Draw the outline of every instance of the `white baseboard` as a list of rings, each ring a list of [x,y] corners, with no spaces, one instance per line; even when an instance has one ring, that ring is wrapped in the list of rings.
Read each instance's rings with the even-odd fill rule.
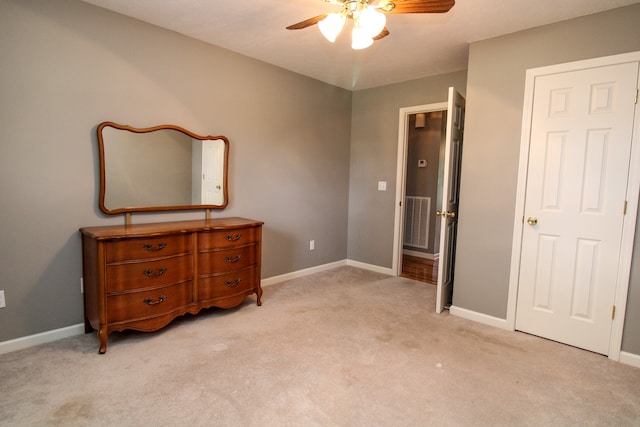
[[[7,353],[50,342],[70,337],[84,334],[84,324],[78,324],[67,327],[2,342],[0,342],[0,354]],[[347,265],[378,272],[385,274],[392,275],[391,269],[381,267],[349,260],[339,261],[268,278],[261,281],[261,286],[264,287],[296,278],[301,277]]]
[[[345,259],[340,261],[335,262],[309,268],[264,279],[261,280],[261,286],[264,287],[301,277],[343,266],[350,266],[389,275],[393,275],[391,268],[386,268],[370,264]]]
[[[508,325],[506,319],[502,319],[454,306],[450,306],[450,314],[459,317],[478,322],[487,325],[507,330],[513,331],[514,329]],[[618,362],[640,368],[640,355],[621,351]]]
[[[7,341],[0,342],[0,354],[7,353],[46,343],[61,339],[84,334],[84,324],[78,324],[67,327],[15,339]]]
[[[379,273],[393,276],[395,275],[392,269],[378,266],[374,265],[351,260],[347,260],[347,265],[350,266],[363,269],[368,270]]]
[[[622,351],[621,350],[620,355],[619,362],[625,364],[639,368],[640,368],[640,355],[635,354]]]
[[[316,273],[347,265],[348,260],[342,260],[335,262],[326,264],[292,272],[281,275],[275,276],[261,280],[261,286],[264,287],[289,280],[310,275]]]
[[[458,307],[452,305],[449,310],[451,315],[463,318],[487,325],[503,329],[509,330],[513,330],[508,324],[506,319],[498,318],[466,309]]]
[[[84,324],[78,324],[12,340],[0,342],[0,354],[3,354],[62,339],[84,334]],[[262,287],[301,277],[347,265],[393,276],[391,269],[351,260],[343,260],[264,279],[260,282]],[[451,306],[449,311],[452,315],[481,323],[486,325],[508,330],[513,330],[504,319],[498,318],[455,306]],[[640,355],[621,351],[619,361],[621,363],[640,368]]]
[[[425,259],[435,260],[439,259],[439,253],[434,254],[430,253],[423,252],[410,250],[406,249],[403,249],[403,255],[407,255]]]

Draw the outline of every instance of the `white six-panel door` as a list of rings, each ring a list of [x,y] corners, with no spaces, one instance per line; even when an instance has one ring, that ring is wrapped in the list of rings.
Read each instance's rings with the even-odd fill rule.
[[[600,353],[608,354],[621,244],[635,108],[633,97],[638,83],[638,63],[631,62],[536,77],[531,120],[529,158],[526,185],[516,313],[516,329]]]

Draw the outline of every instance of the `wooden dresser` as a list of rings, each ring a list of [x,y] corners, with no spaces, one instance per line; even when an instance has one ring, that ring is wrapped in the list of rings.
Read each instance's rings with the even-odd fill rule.
[[[81,228],[83,247],[85,332],[98,331],[101,353],[106,352],[107,337],[110,332],[131,329],[143,331],[155,331],[165,326],[178,316],[188,313],[195,314],[204,308],[213,307],[230,308],[241,304],[248,295],[257,294],[257,305],[261,305],[262,290],[260,285],[262,228],[263,222],[240,218],[217,219]]]

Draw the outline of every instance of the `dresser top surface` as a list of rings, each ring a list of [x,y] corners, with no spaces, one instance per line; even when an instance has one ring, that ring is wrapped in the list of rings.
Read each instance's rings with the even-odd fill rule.
[[[152,223],[87,227],[80,228],[80,232],[86,236],[98,240],[157,236],[162,235],[184,233],[221,230],[225,230],[237,228],[254,227],[262,226],[264,222],[238,217],[230,217],[228,218],[222,218],[195,220]]]

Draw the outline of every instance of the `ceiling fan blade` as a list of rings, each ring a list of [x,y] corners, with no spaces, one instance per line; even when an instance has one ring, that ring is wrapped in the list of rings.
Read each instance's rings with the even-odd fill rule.
[[[382,11],[391,14],[416,13],[444,13],[449,11],[455,4],[455,0],[387,0],[379,2],[380,4],[391,3],[396,6],[389,11],[386,11],[383,7]]]
[[[324,14],[317,16],[286,27],[286,29],[291,30],[303,29],[311,26],[316,24],[328,16],[328,14]]]
[[[372,40],[379,40],[389,35],[390,33],[386,27],[376,36],[372,38],[374,39]]]

